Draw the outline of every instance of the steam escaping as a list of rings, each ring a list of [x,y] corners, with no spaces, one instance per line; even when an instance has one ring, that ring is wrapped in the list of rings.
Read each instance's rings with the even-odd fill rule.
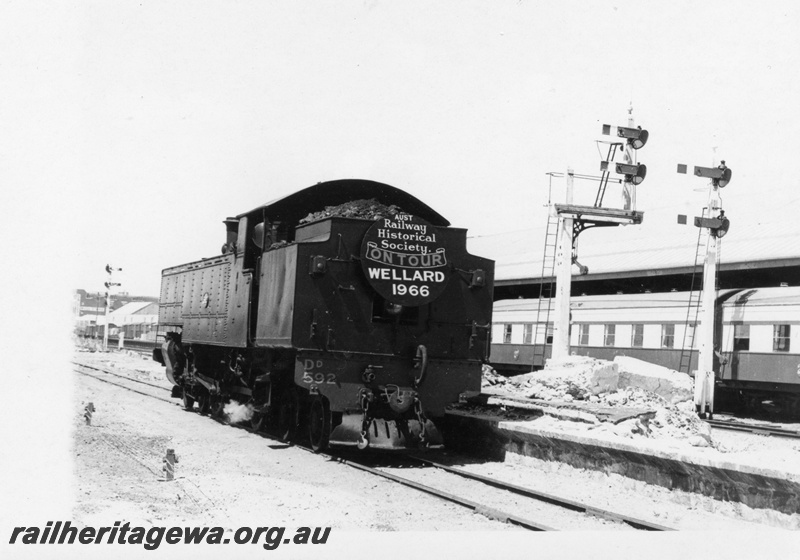
[[[253,410],[253,406],[249,404],[242,404],[234,402],[228,402],[223,409],[224,414],[227,416],[230,423],[237,423],[249,421],[252,417],[254,412]]]

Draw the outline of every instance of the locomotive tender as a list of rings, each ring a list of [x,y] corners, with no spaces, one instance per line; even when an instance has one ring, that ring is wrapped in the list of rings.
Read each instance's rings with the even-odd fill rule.
[[[769,412],[779,412],[796,418],[800,417],[800,287],[785,286],[753,289],[720,290],[716,301],[714,366],[718,387],[735,393],[748,408],[758,411],[766,404]],[[611,360],[618,355],[628,356],[689,373],[696,369],[699,340],[694,337],[696,312],[697,297],[688,292],[657,293],[584,296],[571,298],[571,320],[570,347],[572,353]],[[536,299],[498,300],[494,305],[492,346],[490,362],[498,371],[514,374],[541,368],[545,357],[550,355],[552,326],[537,322],[539,307]],[[541,305],[543,318],[550,301]]]
[[[488,359],[494,263],[466,252],[466,230],[451,227],[447,220],[418,199],[390,185],[364,180],[342,180],[320,183],[224,221],[228,236],[221,255],[163,270],[159,309],[159,329],[164,340],[153,356],[165,366],[175,397],[182,398],[185,408],[220,414],[228,401],[248,406],[255,430],[270,426],[286,442],[307,434],[313,450],[323,450],[332,441],[382,447],[413,446],[437,440],[438,433],[431,421],[443,416],[447,406],[480,391],[482,364]],[[335,205],[362,204],[378,203],[380,214],[369,219],[335,216],[316,218]]]

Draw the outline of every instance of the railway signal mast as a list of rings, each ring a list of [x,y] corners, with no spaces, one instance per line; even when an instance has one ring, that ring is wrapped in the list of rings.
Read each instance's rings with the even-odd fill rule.
[[[730,223],[722,207],[718,189],[725,187],[731,180],[732,172],[723,159],[719,166],[710,168],[694,166],[694,176],[710,179],[708,203],[703,216],[694,218],[694,226],[708,229],[706,252],[703,271],[702,299],[700,321],[700,342],[697,368],[694,372],[694,401],[696,410],[700,417],[712,418],[714,405],[714,386],[715,382],[714,363],[715,350],[714,345],[716,285],[716,272],[718,249],[718,240],[727,233]],[[678,173],[687,173],[687,165],[678,164]]]
[[[110,308],[110,299],[111,289],[116,286],[120,286],[122,284],[120,283],[112,281],[112,275],[114,271],[122,271],[122,268],[114,268],[107,264],[105,268],[108,275],[108,279],[104,284],[106,288],[105,322],[103,340],[103,350],[105,353],[108,349],[109,319],[108,319]]]
[[[552,210],[558,218],[557,246],[554,261],[556,285],[553,326],[552,359],[562,359],[570,355],[570,301],[572,264],[577,263],[576,244],[578,236],[583,230],[593,227],[639,224],[643,221],[643,212],[635,211],[635,187],[645,179],[646,165],[635,163],[634,151],[645,145],[649,136],[647,131],[633,125],[633,117],[629,116],[628,127],[615,127],[603,125],[603,135],[611,135],[614,129],[619,140],[608,142],[608,156],[601,163],[601,177],[574,174],[573,169],[568,169],[566,176],[567,183],[566,204],[554,204]],[[573,205],[573,184],[575,178],[599,181],[594,206]],[[623,184],[623,209],[603,207],[603,200],[612,169],[624,178],[614,180]],[[623,152],[624,163],[614,163],[614,158],[618,150]],[[589,269],[579,264],[582,274],[586,274]],[[542,298],[540,293],[540,312]]]
[[[636,205],[635,186],[639,184],[644,180],[646,173],[646,166],[637,164],[636,152],[646,144],[649,135],[647,130],[642,130],[641,126],[636,128],[632,114],[632,105],[629,109],[628,127],[618,127],[617,132],[618,136],[626,139],[624,151],[624,163],[616,166],[617,173],[622,173],[626,176],[623,185],[622,195],[623,209],[628,210],[635,210]]]

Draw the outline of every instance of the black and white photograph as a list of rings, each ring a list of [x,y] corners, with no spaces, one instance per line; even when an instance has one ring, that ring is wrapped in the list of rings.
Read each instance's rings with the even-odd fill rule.
[[[779,558],[796,549],[800,518],[800,187],[794,165],[800,145],[800,3],[776,1],[490,0],[317,0],[306,2],[271,0],[4,0],[0,2],[0,178],[4,199],[3,347],[5,392],[0,537],[4,558],[593,558]]]

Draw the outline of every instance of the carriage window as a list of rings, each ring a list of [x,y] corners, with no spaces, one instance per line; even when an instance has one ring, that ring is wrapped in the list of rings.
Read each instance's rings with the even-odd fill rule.
[[[532,340],[533,324],[528,323],[523,325],[523,344],[531,344]]]
[[[643,347],[644,324],[633,324],[632,326],[631,347]]]
[[[773,351],[778,352],[790,352],[790,325],[773,325]]]
[[[748,351],[750,344],[750,325],[734,325],[734,344],[733,351]]]
[[[578,344],[584,346],[589,344],[589,324],[579,324],[579,339]]]
[[[512,328],[512,324],[505,324],[504,327],[504,331],[503,342],[507,344],[511,343]]]
[[[675,324],[666,324],[662,325],[661,340],[661,348],[674,348],[675,330]]]
[[[616,325],[612,324],[605,324],[604,341],[604,346],[613,347],[615,344],[615,337]]]

